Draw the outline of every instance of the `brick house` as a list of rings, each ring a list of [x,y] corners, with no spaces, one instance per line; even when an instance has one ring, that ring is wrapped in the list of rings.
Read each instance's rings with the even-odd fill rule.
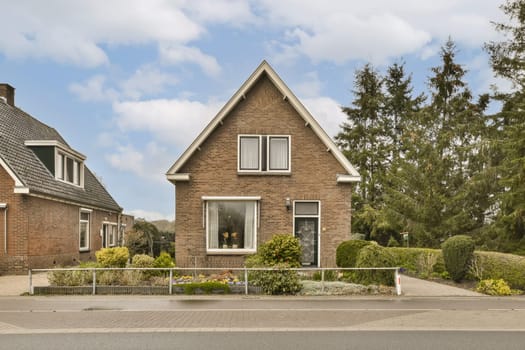
[[[133,217],[122,214],[122,209],[92,173],[85,164],[86,157],[69,146],[56,130],[42,123],[15,106],[15,89],[7,84],[0,84],[0,269],[0,273],[24,273],[29,268],[44,268],[61,265],[71,265],[80,261],[94,259],[94,252],[104,246],[117,245],[122,238],[124,228],[133,226]]]
[[[256,252],[259,245],[278,233],[288,233],[299,237],[303,252],[302,262],[304,266],[335,266],[335,249],[341,242],[350,238],[351,218],[351,197],[353,184],[360,180],[360,176],[312,116],[284,83],[267,62],[263,61],[260,65],[167,172],[167,179],[176,185],[176,257],[178,266],[199,265],[213,267],[230,267],[243,266],[245,256]]]

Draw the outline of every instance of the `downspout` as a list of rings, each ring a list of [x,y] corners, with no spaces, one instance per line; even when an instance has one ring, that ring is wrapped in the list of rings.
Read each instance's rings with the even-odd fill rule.
[[[7,254],[7,209],[7,204],[5,203],[0,203],[0,209],[4,209],[4,252],[6,256]]]

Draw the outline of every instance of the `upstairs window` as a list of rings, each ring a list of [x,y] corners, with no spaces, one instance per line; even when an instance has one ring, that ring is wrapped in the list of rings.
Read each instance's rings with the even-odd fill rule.
[[[290,145],[290,135],[239,135],[238,140],[238,172],[253,172],[258,173],[265,172],[269,173],[274,172],[290,172],[290,162],[291,158]]]
[[[60,180],[79,186],[82,186],[83,182],[83,163],[66,154],[61,152],[57,152],[56,156],[55,169],[55,177]]]

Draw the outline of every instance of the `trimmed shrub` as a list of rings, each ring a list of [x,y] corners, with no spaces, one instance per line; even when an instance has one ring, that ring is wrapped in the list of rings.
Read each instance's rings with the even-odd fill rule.
[[[175,267],[175,264],[170,254],[166,252],[162,252],[154,261],[153,266],[157,268],[171,268]]]
[[[100,267],[109,268],[113,267],[118,268],[122,268],[126,267],[127,262],[129,259],[129,250],[125,247],[115,247],[111,248],[103,248],[95,253],[96,254],[97,262],[100,266]]]
[[[479,265],[481,270],[479,278],[484,279],[503,279],[508,283],[511,288],[516,289],[525,290],[525,257],[511,254],[492,252],[476,251],[474,254],[477,265]]]
[[[508,284],[502,279],[496,279],[498,280],[490,279],[485,280],[481,280],[478,284],[476,291],[485,294],[495,296],[506,296],[512,294],[511,290]]]
[[[258,271],[250,273],[249,277],[253,285],[261,287],[262,291],[266,294],[271,295],[294,295],[301,291],[302,287],[298,275],[296,271],[284,270],[291,267],[287,264],[279,264],[272,267],[276,270],[268,271]]]
[[[357,267],[395,267],[395,262],[393,257],[387,248],[384,248],[378,245],[368,245],[361,249],[357,258]],[[391,270],[367,270],[365,271],[356,271],[355,276],[356,282],[362,284],[367,285],[374,284],[391,286],[395,285],[395,273]]]
[[[155,259],[152,257],[146,254],[137,254],[133,256],[131,264],[132,267],[141,268],[150,268],[154,267],[154,265]]]
[[[427,278],[434,273],[439,274],[445,271],[442,253],[442,251],[437,249],[421,248],[403,248],[388,248],[388,250],[394,259],[395,266],[401,267],[410,273],[418,276]]]
[[[264,265],[271,266],[282,264],[286,264],[292,267],[301,267],[301,257],[302,253],[299,240],[295,237],[289,234],[276,234],[271,239],[260,246],[258,254],[262,257]]]
[[[338,267],[347,268],[351,268],[356,267],[357,258],[360,250],[364,247],[373,244],[371,241],[359,240],[351,240],[342,242],[337,248],[336,253],[336,263]]]
[[[224,283],[211,281],[205,282],[200,282],[181,284],[177,284],[173,287],[181,287],[186,295],[201,294],[221,293],[226,294],[230,294],[230,288],[228,284]]]
[[[464,235],[458,235],[450,238],[445,241],[442,246],[442,251],[446,269],[453,281],[458,282],[462,280],[466,276],[470,262],[472,259],[475,246],[474,242],[471,237]]]
[[[302,286],[299,281],[298,275],[296,271],[282,270],[293,267],[300,267],[301,255],[301,247],[298,239],[288,234],[280,234],[272,236],[274,237],[261,245],[258,253],[247,258],[245,262],[247,267],[262,268],[268,267],[275,268],[277,271],[256,271],[250,273],[249,278],[254,285],[260,286],[264,293],[272,295],[291,294],[296,294],[301,290]]]

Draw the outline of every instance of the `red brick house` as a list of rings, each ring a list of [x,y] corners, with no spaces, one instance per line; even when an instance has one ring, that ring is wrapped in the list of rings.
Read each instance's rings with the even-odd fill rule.
[[[351,197],[353,184],[360,180],[360,176],[313,117],[294,95],[267,62],[263,61],[260,65],[167,172],[167,179],[176,185],[176,257],[178,266],[200,265],[214,267],[228,267],[243,266],[245,256],[256,252],[259,245],[278,233],[293,234],[299,238],[303,249],[303,266],[335,266],[335,249],[341,242],[350,238],[351,216]]]
[[[15,89],[7,84],[0,84],[0,264],[0,273],[23,273],[29,268],[42,268],[60,265],[71,265],[83,260],[94,259],[94,252],[102,247],[117,245],[122,238],[124,228],[133,226],[133,217],[122,214],[122,209],[92,173],[85,164],[86,157],[69,146],[56,130],[42,123],[15,106]]]

